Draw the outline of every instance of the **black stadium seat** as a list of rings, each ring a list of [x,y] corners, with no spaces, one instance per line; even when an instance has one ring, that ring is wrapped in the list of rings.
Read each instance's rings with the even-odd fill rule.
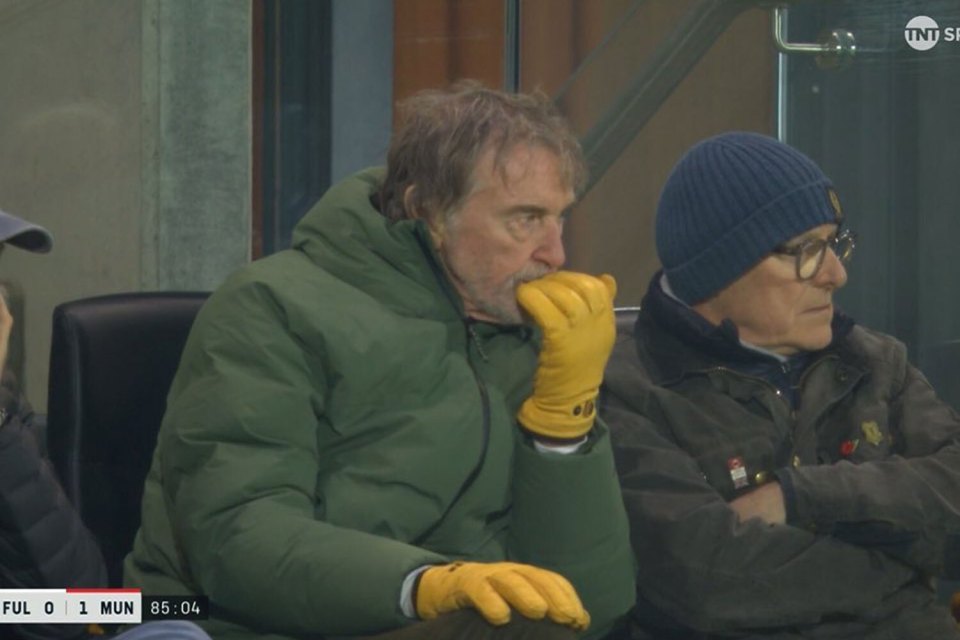
[[[48,405],[48,449],[67,495],[101,545],[112,587],[122,585],[122,564],[139,525],[142,492],[165,407],[166,397],[193,320],[209,294],[197,292],[149,292],[119,294],[83,299],[62,304],[54,310]]]
[[[616,325],[618,333],[627,333],[632,332],[640,307],[624,307],[615,309]]]

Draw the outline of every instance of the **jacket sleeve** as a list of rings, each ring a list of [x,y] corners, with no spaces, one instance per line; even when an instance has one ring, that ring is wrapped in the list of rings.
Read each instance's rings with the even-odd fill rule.
[[[937,398],[933,389],[920,372],[906,362],[904,354],[889,403],[889,434],[892,454],[882,459],[853,464],[845,460],[829,466],[800,467],[779,472],[793,494],[790,521],[802,527],[810,527],[862,546],[879,549],[906,562],[928,574],[953,578],[960,577],[960,419],[951,407]]]
[[[319,367],[323,358],[315,357],[285,327],[284,314],[269,290],[254,283],[212,297],[196,321],[170,394],[158,451],[165,500],[185,572],[197,592],[208,595],[212,606],[249,626],[288,635],[354,635],[400,626],[405,620],[399,605],[401,583],[408,572],[424,564],[447,562],[442,556],[381,536],[333,526],[317,516],[316,489],[322,466],[317,430],[325,412],[324,373]]]
[[[635,600],[634,563],[630,547],[627,521],[618,485],[607,426],[598,420],[584,449],[568,455],[538,452],[527,442],[518,443],[515,466],[510,555],[512,560],[548,568],[568,578],[575,587],[591,617],[591,625],[586,638],[601,637],[630,610]]]
[[[768,526],[756,519],[741,523],[720,495],[707,483],[695,460],[671,441],[669,427],[648,420],[642,393],[620,395],[606,394],[603,415],[613,430],[616,459],[638,564],[638,590],[641,597],[674,620],[706,633],[721,633],[798,624],[813,624],[832,614],[857,614],[878,607],[885,598],[916,577],[912,569],[878,551],[861,548],[789,525]]]
[[[81,587],[101,587],[106,585],[106,571],[99,548],[61,489],[52,466],[45,456],[45,436],[33,411],[19,391],[11,375],[5,373],[0,391],[0,407],[3,413],[0,429],[0,587],[21,589]],[[31,625],[23,628],[21,635],[32,638],[60,638],[74,636],[80,631],[78,625]]]

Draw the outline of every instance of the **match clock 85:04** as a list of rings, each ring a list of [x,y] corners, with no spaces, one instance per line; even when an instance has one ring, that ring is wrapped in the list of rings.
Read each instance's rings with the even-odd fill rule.
[[[142,620],[145,622],[153,620],[206,620],[209,615],[209,601],[207,596],[146,596],[142,597]]]

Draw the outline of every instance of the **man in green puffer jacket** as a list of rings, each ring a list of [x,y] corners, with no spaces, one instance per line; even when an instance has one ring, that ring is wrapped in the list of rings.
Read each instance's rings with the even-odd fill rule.
[[[371,636],[390,638],[546,638],[601,637],[634,603],[632,555],[606,427],[595,419],[594,401],[613,338],[613,279],[558,271],[565,258],[560,233],[585,171],[579,146],[564,122],[544,97],[502,94],[470,84],[413,97],[389,152],[387,169],[366,171],[332,188],[296,227],[293,248],[260,261],[233,275],[202,309],[191,332],[172,388],[144,496],[142,525],[126,565],[126,582],[151,594],[202,594],[210,597],[211,618],[204,626],[214,638]]]

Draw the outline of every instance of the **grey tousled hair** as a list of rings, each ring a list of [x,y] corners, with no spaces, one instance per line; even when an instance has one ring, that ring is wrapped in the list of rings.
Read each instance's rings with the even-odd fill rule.
[[[420,215],[428,217],[451,215],[471,192],[473,174],[480,157],[489,149],[494,149],[494,167],[504,176],[506,156],[518,145],[540,146],[556,154],[559,159],[563,178],[578,194],[586,182],[587,170],[581,147],[569,125],[547,96],[539,91],[527,94],[512,94],[489,89],[474,81],[464,81],[444,90],[429,90],[418,93],[400,104],[400,123],[392,139],[387,158],[387,174],[380,192],[381,212],[393,221]],[[409,186],[415,186],[408,204],[403,200]]]

